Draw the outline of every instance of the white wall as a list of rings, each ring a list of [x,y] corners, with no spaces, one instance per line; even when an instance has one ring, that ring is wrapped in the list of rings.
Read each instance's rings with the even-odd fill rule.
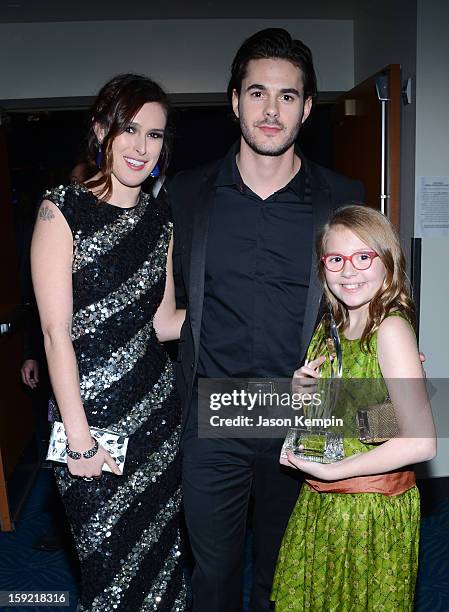
[[[446,0],[418,0],[417,27],[416,115],[416,202],[419,195],[418,188],[420,176],[449,176],[449,5]],[[426,369],[428,378],[449,378],[449,269],[449,237],[428,237],[422,239],[422,263],[420,333],[420,347],[427,356]],[[432,476],[449,476],[449,433],[447,424],[443,428],[443,423],[449,419],[449,396],[438,392],[432,404],[441,432],[446,436],[439,440],[438,457],[431,463],[430,470]],[[415,225],[415,234],[419,234],[418,219]]]
[[[420,347],[426,356],[425,368],[432,392],[431,397],[432,406],[438,437],[438,454],[434,460],[420,469],[427,476],[449,476],[449,333],[448,329],[449,315],[449,275],[448,271],[449,253],[449,239],[445,237],[423,238],[422,247],[421,293],[420,326]]]
[[[426,355],[426,371],[429,378],[449,378],[449,273],[448,269],[449,255],[449,237],[433,237],[422,239],[421,288],[420,331],[420,347]],[[449,398],[447,396],[445,409],[449,415]]]
[[[444,176],[449,174],[449,18],[449,3],[445,0],[418,0],[417,64],[417,81],[416,104],[417,108],[416,125],[416,177],[418,182],[420,176]],[[418,220],[416,220],[415,230],[419,228]]]
[[[419,184],[419,176],[444,176],[449,174],[449,36],[449,6],[446,0],[398,0],[394,2],[380,0],[380,3],[360,3],[354,19],[355,82],[359,83],[389,63],[400,63],[403,79],[412,77],[412,105],[402,107],[401,134],[401,240],[409,261],[410,238],[419,234],[415,216],[417,193],[415,186]],[[449,327],[444,322],[449,319],[449,274],[447,266],[449,259],[449,238],[423,238],[422,250],[420,329],[420,348],[426,355],[425,369],[435,388],[432,403],[437,429],[440,433],[438,456],[435,460],[419,468],[419,474],[429,476],[449,476],[449,400],[446,383],[442,384],[441,379],[449,379]]]
[[[352,88],[354,80],[353,23],[349,20],[177,20],[0,24],[0,99],[40,98],[94,95],[105,81],[117,73],[133,71],[149,74],[158,81],[171,93],[212,92],[225,92],[231,61],[237,49],[246,37],[259,30],[268,27],[284,27],[312,48],[319,79],[319,88],[323,91],[342,91]]]

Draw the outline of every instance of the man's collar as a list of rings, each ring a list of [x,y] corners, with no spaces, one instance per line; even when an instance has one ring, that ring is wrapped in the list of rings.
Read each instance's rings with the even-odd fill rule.
[[[245,186],[236,163],[236,156],[240,149],[240,141],[237,141],[229,150],[227,154],[223,159],[218,173],[214,182],[214,187],[229,186],[235,186],[242,192]],[[299,170],[288,184],[281,191],[287,188],[292,189],[301,198],[304,193],[304,176],[310,172],[310,166],[306,159],[303,155],[298,146],[295,146],[295,153],[301,160],[301,166]]]
[[[244,185],[237,166],[236,160],[236,156],[240,149],[240,144],[239,141],[233,144],[226,155],[223,159],[218,173],[214,182],[215,187],[236,185],[240,190]]]
[[[223,187],[233,185],[240,191],[244,190],[245,186],[237,166],[236,158],[237,154],[240,150],[240,141],[236,141],[232,146],[222,161],[214,182],[214,187]],[[295,153],[301,160],[301,167],[288,184],[278,191],[283,191],[286,189],[291,189],[297,194],[299,198],[303,198],[304,194],[304,183],[306,174],[309,178],[311,170],[309,162],[297,145],[295,145]]]

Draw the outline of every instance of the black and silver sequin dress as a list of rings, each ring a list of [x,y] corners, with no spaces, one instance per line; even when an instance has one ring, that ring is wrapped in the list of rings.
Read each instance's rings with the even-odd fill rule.
[[[172,366],[163,346],[157,340],[152,323],[153,316],[162,298],[165,284],[165,266],[171,230],[167,206],[142,192],[136,207],[126,209],[102,202],[83,186],[76,184],[48,191],[44,197],[56,204],[66,219],[73,236],[73,313],[72,338],[79,369],[81,395],[89,424],[131,437],[123,477],[103,472],[102,479],[89,482],[71,477],[65,467],[56,467],[57,480],[78,550],[82,576],[80,609],[84,611],[180,611],[185,609],[185,592],[181,563],[179,527],[178,523],[181,498],[178,446],[180,427],[180,407],[174,388]]]

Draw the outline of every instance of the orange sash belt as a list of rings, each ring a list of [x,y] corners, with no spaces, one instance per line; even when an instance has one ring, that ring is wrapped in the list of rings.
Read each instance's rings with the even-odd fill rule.
[[[306,483],[314,490],[321,493],[379,493],[389,496],[394,496],[403,493],[413,487],[416,483],[416,479],[414,471],[408,470],[402,470],[385,474],[354,477],[337,481],[325,481],[310,479],[306,479]]]

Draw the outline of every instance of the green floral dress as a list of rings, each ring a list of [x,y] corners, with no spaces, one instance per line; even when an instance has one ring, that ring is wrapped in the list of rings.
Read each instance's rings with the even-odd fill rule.
[[[416,486],[399,495],[389,496],[378,493],[345,494],[341,493],[319,493],[304,484],[286,530],[279,554],[272,592],[276,612],[293,611],[329,612],[412,611],[418,560],[420,509],[419,493]],[[381,382],[382,376],[377,358],[377,334],[372,339],[370,353],[363,353],[358,340],[347,340],[342,334],[343,378],[369,378]],[[366,445],[356,439],[345,440],[345,455],[369,451],[372,446]],[[324,329],[319,325],[309,347],[308,356],[315,356],[317,349],[323,342]],[[322,377],[328,375],[325,364],[322,369]]]

